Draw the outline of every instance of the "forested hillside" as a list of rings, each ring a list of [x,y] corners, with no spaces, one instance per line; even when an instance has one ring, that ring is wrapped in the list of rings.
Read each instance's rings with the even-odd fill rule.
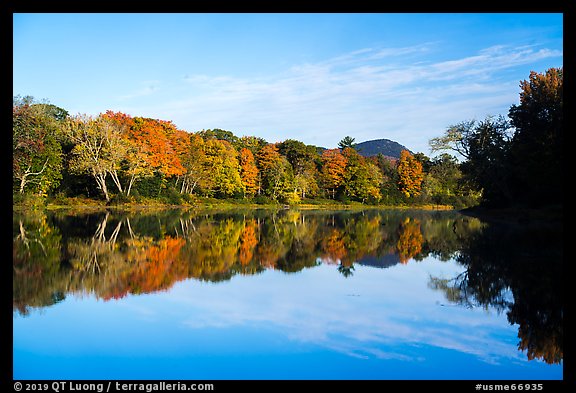
[[[412,153],[409,149],[397,142],[387,139],[377,139],[358,143],[355,146],[356,150],[364,157],[376,156],[379,154],[389,157],[399,159],[402,151],[406,150],[412,154]]]

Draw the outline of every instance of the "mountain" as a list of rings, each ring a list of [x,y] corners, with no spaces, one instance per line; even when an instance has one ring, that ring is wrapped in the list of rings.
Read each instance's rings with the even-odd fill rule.
[[[367,157],[370,156],[376,156],[379,152],[385,156],[392,157],[398,159],[402,150],[408,150],[412,155],[413,153],[404,146],[394,141],[386,139],[378,139],[376,140],[371,140],[359,143],[355,145],[356,150],[363,156]]]

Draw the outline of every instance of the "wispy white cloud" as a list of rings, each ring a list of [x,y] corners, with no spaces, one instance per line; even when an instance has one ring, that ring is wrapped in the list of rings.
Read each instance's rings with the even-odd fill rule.
[[[257,326],[261,329],[272,329],[291,341],[322,347],[354,357],[392,359],[409,362],[423,362],[426,352],[418,349],[423,346],[452,350],[471,355],[486,363],[497,364],[504,359],[520,360],[524,355],[517,351],[515,344],[501,342],[501,335],[506,332],[515,337],[514,327],[508,326],[504,316],[488,315],[482,310],[465,310],[455,307],[440,307],[438,302],[442,300],[441,293],[430,293],[426,287],[427,273],[421,266],[399,265],[384,271],[361,267],[355,272],[363,282],[362,286],[333,285],[333,275],[338,275],[334,268],[325,266],[305,271],[288,279],[277,272],[268,272],[258,277],[238,279],[216,288],[201,285],[195,281],[183,282],[173,288],[168,302],[181,310],[182,324],[192,329],[237,328],[244,326]],[[346,296],[351,289],[356,296]],[[213,290],[218,290],[219,296],[214,296]]]
[[[524,65],[530,65],[545,59],[562,59],[562,51],[530,46],[513,47],[506,45],[493,46],[466,57],[432,61],[427,60],[428,53],[439,51],[436,43],[397,48],[365,48],[313,64],[297,64],[279,75],[244,78],[221,75],[189,75],[180,80],[172,95],[164,105],[149,107],[131,107],[132,111],[153,112],[156,117],[171,119],[180,127],[190,131],[195,131],[206,128],[225,128],[240,134],[259,135],[272,142],[293,138],[309,143],[333,148],[344,135],[354,136],[358,141],[380,138],[394,139],[415,151],[428,152],[427,141],[443,132],[448,125],[469,118],[493,114],[497,110],[505,109],[517,101],[519,77],[509,81],[498,75],[501,71]],[[133,93],[132,97],[154,93],[158,85],[153,83]]]

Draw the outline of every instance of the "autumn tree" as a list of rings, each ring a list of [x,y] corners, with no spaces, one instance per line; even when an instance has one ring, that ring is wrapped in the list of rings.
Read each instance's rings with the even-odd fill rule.
[[[303,173],[299,173],[294,176],[294,180],[293,185],[295,190],[302,198],[313,197],[319,194],[320,189],[318,183],[319,174],[315,166],[306,169]]]
[[[228,142],[224,140],[210,139],[205,142],[205,164],[208,171],[211,175],[211,187],[212,191],[221,196],[232,196],[244,193],[245,189],[240,177],[240,165],[237,158],[238,154],[232,145]]]
[[[260,150],[256,156],[257,160],[258,169],[265,174],[269,171],[276,161],[280,160],[281,155],[276,144],[272,144],[270,143],[260,149]]]
[[[185,172],[177,152],[172,144],[172,136],[178,130],[172,122],[168,121],[138,117],[134,117],[134,125],[129,129],[130,136],[136,143],[144,145],[145,155],[148,165],[165,177],[177,176]]]
[[[322,163],[321,176],[322,182],[325,188],[332,194],[332,198],[334,199],[337,188],[338,189],[344,184],[347,161],[346,157],[341,153],[339,149],[328,149],[323,152],[321,159]]]
[[[211,175],[209,166],[206,157],[205,144],[204,139],[197,134],[193,134],[189,136],[188,150],[181,158],[182,165],[185,169],[185,172],[182,176],[181,181],[180,192],[189,194],[194,192],[197,188],[206,190],[209,189],[210,179]]]
[[[123,153],[120,159],[119,168],[115,170],[115,183],[119,191],[124,193],[129,196],[133,186],[137,179],[147,176],[151,176],[153,172],[151,167],[148,165],[147,154],[147,147],[141,143],[137,143],[136,139],[132,138],[130,130],[134,127],[134,122],[132,117],[121,112],[114,112],[110,110],[101,115],[102,117],[108,119],[118,127],[120,132],[120,136],[124,139],[123,150],[117,153]],[[122,187],[120,179],[117,173],[120,168],[124,170],[125,174],[128,178],[127,182],[128,184]]]
[[[298,202],[298,196],[293,192],[294,180],[293,168],[286,158],[279,151],[277,144],[268,144],[261,149],[257,155],[257,163],[261,176],[261,190],[267,195],[276,200],[280,200],[286,202]]]
[[[106,200],[110,201],[110,196],[106,182],[107,176],[116,171],[127,150],[127,145],[121,134],[121,129],[109,119],[101,116],[96,118],[79,115],[69,119],[65,124],[64,130],[67,137],[74,145],[71,154],[72,158],[69,163],[71,171],[79,173],[88,173],[93,177]],[[117,178],[115,182],[121,192],[120,182],[116,183]]]
[[[13,120],[12,124],[13,130],[12,140],[13,146],[13,188],[22,194],[27,191],[43,195],[57,187],[62,177],[61,171],[62,167],[62,150],[58,139],[61,127],[61,116],[66,116],[53,105],[35,103],[33,97],[15,97],[13,103]]]
[[[258,169],[256,165],[254,157],[251,151],[246,148],[242,148],[239,153],[240,175],[241,181],[244,187],[245,191],[245,196],[251,197],[255,195],[258,189]]]
[[[203,150],[199,152],[193,150],[193,143],[202,139],[197,135],[191,134],[182,130],[176,129],[168,136],[172,147],[182,166],[183,170],[177,174],[176,186],[178,186],[178,182],[181,181],[180,189],[180,193],[191,194],[197,184],[192,180],[195,169],[195,163],[200,162],[204,159]]]
[[[515,128],[515,133],[511,141],[510,152],[510,164],[513,176],[514,198],[523,201],[536,205],[551,203],[562,203],[564,178],[563,149],[563,68],[551,68],[543,73],[531,72],[528,80],[521,81],[520,104],[510,107],[509,116],[512,124]]]
[[[108,119],[121,129],[119,133],[123,140],[122,148],[114,153],[122,156],[117,168],[113,169],[110,174],[119,191],[129,196],[134,183],[139,179],[153,175],[155,171],[164,176],[169,177],[174,175],[179,176],[185,172],[181,160],[189,151],[189,134],[176,128],[171,122],[137,117],[135,118],[120,112],[107,111],[102,117]],[[122,185],[120,170],[126,179],[126,185]]]
[[[397,165],[397,170],[399,178],[398,185],[401,192],[407,197],[416,196],[420,194],[423,177],[422,164],[417,160],[406,150],[402,150]]]
[[[431,151],[454,151],[464,158],[461,169],[467,180],[475,185],[482,194],[482,204],[500,207],[511,204],[529,204],[535,206],[561,201],[563,193],[562,167],[563,117],[563,68],[552,68],[543,73],[531,72],[529,79],[521,82],[520,104],[511,107],[508,115],[510,122],[502,116],[494,117],[490,116],[479,122],[472,120],[463,122],[448,128],[443,136],[430,140]]]

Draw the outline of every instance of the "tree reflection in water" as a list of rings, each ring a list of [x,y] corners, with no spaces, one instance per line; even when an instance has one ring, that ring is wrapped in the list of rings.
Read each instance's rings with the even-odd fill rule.
[[[559,364],[563,358],[563,300],[561,286],[562,263],[563,255],[561,226],[545,224],[492,223],[465,240],[456,257],[457,261],[467,268],[464,272],[449,280],[431,277],[429,286],[444,292],[447,299],[451,302],[469,307],[491,307],[500,312],[506,312],[509,324],[518,324],[519,349],[526,352],[529,359],[541,359],[550,364]]]
[[[121,298],[127,295],[167,290],[179,281],[190,278],[214,282],[228,280],[236,274],[253,275],[268,269],[295,272],[323,263],[333,265],[345,277],[353,279],[355,265],[369,265],[383,268],[422,260],[430,256],[442,261],[454,259],[467,269],[453,279],[430,277],[429,287],[443,292],[450,302],[468,307],[488,307],[506,313],[510,323],[519,325],[519,349],[526,352],[529,359],[542,359],[549,363],[560,363],[563,357],[562,302],[560,279],[562,259],[562,230],[553,226],[488,224],[454,212],[402,212],[393,210],[337,213],[289,210],[274,212],[264,210],[218,213],[171,210],[158,213],[113,213],[109,211],[90,214],[41,213],[13,215],[13,310],[24,317],[33,309],[52,305],[71,294],[92,294],[104,300]]]

